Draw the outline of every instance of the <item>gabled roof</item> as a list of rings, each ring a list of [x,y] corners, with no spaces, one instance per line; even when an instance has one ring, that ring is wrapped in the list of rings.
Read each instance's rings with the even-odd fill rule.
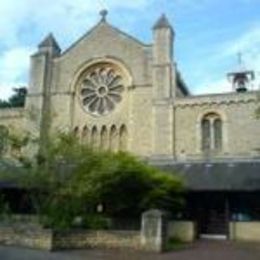
[[[160,18],[158,20],[153,27],[153,29],[169,28],[173,29],[172,28],[172,27],[168,19],[165,14],[162,14]]]
[[[151,45],[147,44],[146,44],[142,42],[136,38],[126,33],[115,27],[109,23],[103,18],[93,27],[88,31],[81,37],[64,51],[62,54],[63,55],[70,51],[73,48],[80,42],[87,37],[97,30],[101,27],[105,27],[109,30],[116,32],[116,33],[125,37],[132,41],[133,41],[137,44],[146,47]]]

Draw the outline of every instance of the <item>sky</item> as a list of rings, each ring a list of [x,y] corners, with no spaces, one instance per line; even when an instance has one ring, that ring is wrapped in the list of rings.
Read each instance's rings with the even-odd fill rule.
[[[260,88],[260,0],[124,0],[0,0],[0,99],[7,99],[12,93],[12,87],[28,86],[29,62],[29,57],[37,50],[37,46],[50,31],[54,34],[63,51],[98,22],[100,18],[99,11],[106,8],[109,12],[108,17],[109,23],[147,43],[152,43],[152,27],[162,13],[166,14],[175,31],[174,57],[185,81],[193,94],[217,93],[228,92],[232,90],[231,84],[226,80],[226,74],[238,68],[238,52],[242,53],[243,66],[256,72],[256,79],[252,84],[252,89]]]

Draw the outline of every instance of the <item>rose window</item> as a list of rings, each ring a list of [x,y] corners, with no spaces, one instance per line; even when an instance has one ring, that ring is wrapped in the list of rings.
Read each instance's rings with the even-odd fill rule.
[[[122,94],[124,90],[123,78],[117,71],[112,68],[107,66],[101,67],[96,67],[85,74],[85,76],[82,81],[80,91],[80,96],[83,106],[87,112],[96,115],[103,115],[107,114],[113,110],[116,106],[122,99]]]

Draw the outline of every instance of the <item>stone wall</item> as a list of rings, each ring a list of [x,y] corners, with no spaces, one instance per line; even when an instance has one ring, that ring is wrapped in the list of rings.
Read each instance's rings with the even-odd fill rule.
[[[72,249],[99,248],[109,249],[116,248],[128,248],[137,250],[141,249],[140,236],[140,231],[91,231],[87,230],[71,231],[66,231],[60,232],[49,230],[50,229],[32,228],[27,226],[22,228],[20,227],[0,227],[0,244],[4,245],[13,246],[19,246],[38,249],[47,250]]]
[[[140,238],[140,231],[72,231],[74,232],[69,231],[67,232],[54,232],[53,237],[53,249],[71,249],[94,248],[103,248],[107,249],[116,248],[122,248],[141,249]]]
[[[253,241],[260,242],[260,222],[230,222],[229,227],[230,240],[247,241]]]
[[[58,231],[43,229],[38,223],[37,218],[33,218],[31,223],[29,218],[23,218],[17,217],[16,220],[9,223],[2,223],[0,227],[0,244],[7,245],[28,247],[32,248],[49,250],[72,249],[99,248],[105,249],[120,248],[127,248],[135,250],[144,250],[156,252],[161,252],[165,250],[168,239],[168,221],[166,213],[156,210],[152,210],[145,212],[142,216],[142,226],[141,230],[134,231],[132,230],[121,231],[109,230],[78,230]],[[20,223],[23,220],[28,220],[29,222],[25,221]]]
[[[248,158],[257,156],[257,149],[260,145],[260,140],[256,138],[260,129],[260,120],[257,120],[255,116],[255,111],[259,104],[259,100],[257,100],[257,92],[249,92],[247,93],[233,93],[213,95],[195,96],[177,99],[175,105],[175,129],[174,136],[176,157],[178,160],[197,159],[205,159],[205,156],[210,156],[203,154],[201,148],[201,121],[203,116],[209,113],[215,113],[219,115],[223,123],[222,140],[222,150],[215,154],[210,154],[212,156],[219,158]]]
[[[196,236],[196,227],[194,222],[190,221],[173,221],[169,222],[168,230],[168,234],[169,238],[171,238],[179,240],[183,242],[192,242],[195,240]]]
[[[24,112],[25,112],[23,108],[1,108],[0,111],[0,125],[2,125],[6,126],[9,130],[10,131],[15,133],[19,133],[24,130]]]
[[[149,155],[151,150],[151,108],[152,76],[150,58],[152,55],[152,48],[120,32],[106,23],[99,23],[96,27],[59,57],[54,60],[53,79],[51,90],[52,92],[51,102],[52,116],[53,120],[52,127],[53,132],[61,131],[65,132],[73,129],[77,126],[81,131],[86,125],[90,130],[95,126],[99,131],[105,126],[108,130],[113,124],[117,127],[123,124],[127,127],[128,137],[128,150],[143,156]],[[96,116],[89,113],[84,110],[80,101],[79,80],[90,67],[99,63],[107,63],[118,69],[123,77],[124,81],[125,90],[122,94],[122,101],[116,105],[115,109],[111,113],[101,116]],[[140,143],[137,148],[136,143]]]
[[[1,227],[0,230],[0,244],[4,245],[13,246],[19,246],[31,248],[47,250],[51,250],[52,248],[52,232],[51,230],[35,229],[12,227]]]

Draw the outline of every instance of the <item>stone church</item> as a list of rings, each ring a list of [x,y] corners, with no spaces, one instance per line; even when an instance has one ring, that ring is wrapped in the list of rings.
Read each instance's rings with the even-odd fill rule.
[[[167,170],[177,172],[185,179],[188,191],[186,208],[181,218],[195,221],[198,225],[198,235],[216,234],[231,237],[229,225],[230,221],[245,221],[260,220],[260,158],[258,150],[260,146],[260,122],[255,115],[255,111],[259,104],[257,92],[248,90],[247,83],[254,74],[247,71],[230,74],[233,81],[234,92],[208,95],[192,95],[181,76],[175,58],[174,46],[175,32],[165,15],[161,16],[152,28],[153,40],[152,44],[146,44],[109,24],[106,19],[107,12],[103,11],[99,22],[66,50],[62,51],[51,33],[38,45],[38,51],[31,56],[30,80],[25,108],[19,109],[0,109],[0,126],[11,132],[26,133],[43,141],[47,134],[51,135],[60,132],[72,132],[85,144],[97,148],[115,151],[124,150],[129,151],[147,160],[152,164]]]

